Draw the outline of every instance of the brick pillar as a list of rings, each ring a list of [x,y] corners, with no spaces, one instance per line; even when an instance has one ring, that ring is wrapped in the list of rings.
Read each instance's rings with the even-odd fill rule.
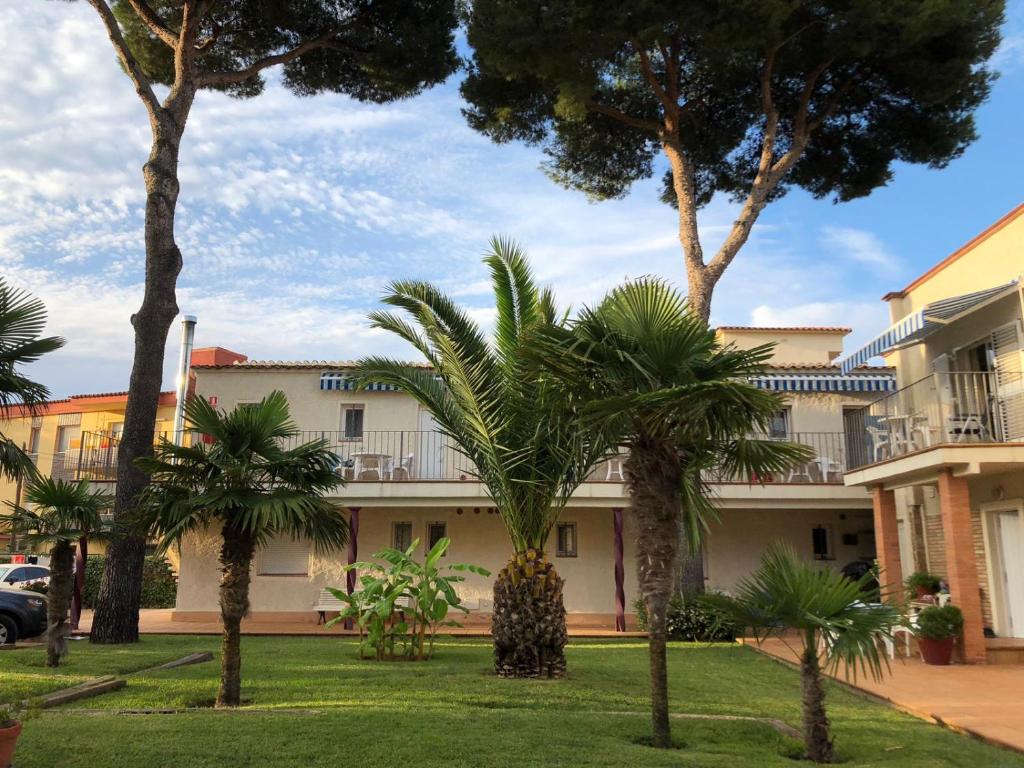
[[[968,663],[982,663],[986,661],[986,646],[983,629],[983,621],[969,498],[968,485],[965,478],[953,476],[951,469],[941,471],[938,479],[939,499],[945,544],[946,564],[946,574],[953,603],[962,610],[964,618],[963,643],[964,661]]]
[[[903,587],[903,578],[901,566],[895,498],[895,493],[880,486],[873,486],[871,490],[873,503],[875,540],[877,557],[880,568],[880,583],[883,595],[889,603],[902,601]]]

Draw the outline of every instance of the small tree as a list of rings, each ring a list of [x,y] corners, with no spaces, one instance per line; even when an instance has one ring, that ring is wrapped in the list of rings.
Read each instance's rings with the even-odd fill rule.
[[[0,277],[0,418],[7,421],[18,408],[24,414],[30,414],[49,397],[49,390],[43,385],[28,378],[18,369],[22,366],[36,361],[43,355],[61,348],[65,341],[59,337],[41,337],[48,316],[43,302],[27,293],[9,285],[4,278]],[[0,432],[0,475],[13,480],[31,478],[36,474],[35,464],[15,442]]]
[[[143,470],[152,474],[154,482],[140,499],[140,509],[165,549],[180,542],[189,534],[218,530],[222,539],[221,556],[220,607],[223,627],[221,680],[216,702],[219,708],[240,705],[241,677],[240,625],[249,608],[250,569],[256,549],[278,534],[311,541],[318,553],[340,549],[347,541],[348,527],[339,509],[322,496],[343,482],[336,471],[338,460],[325,439],[304,443],[286,450],[281,444],[300,434],[290,417],[287,400],[282,392],[274,391],[258,403],[242,405],[229,413],[213,408],[204,398],[191,398],[184,412],[192,428],[212,440],[185,447],[163,440],[152,457],[139,460]]]
[[[142,306],[131,318],[135,334],[135,351],[118,457],[115,518],[127,517],[148,478],[134,459],[151,454],[167,333],[178,309],[174,290],[183,259],[175,240],[174,221],[179,188],[178,165],[181,143],[196,94],[201,90],[219,90],[240,98],[256,97],[264,90],[263,70],[281,65],[284,86],[300,96],[332,91],[363,101],[382,103],[408,97],[444,80],[458,64],[452,34],[456,21],[454,0],[279,0],[273,3],[236,0],[88,0],[97,12],[124,71],[147,111],[152,135],[151,152],[142,172],[145,185],[145,279]],[[112,541],[90,638],[93,642],[116,643],[137,641],[139,597],[145,540],[138,532]],[[162,99],[157,94],[157,84],[169,87]]]
[[[25,488],[24,500],[32,509],[9,503],[13,510],[12,514],[6,517],[14,529],[23,535],[23,542],[30,547],[50,546],[50,579],[48,593],[46,641],[47,645],[46,666],[58,667],[68,651],[67,637],[70,631],[68,617],[74,586],[74,566],[75,544],[87,539],[105,535],[106,527],[100,514],[112,505],[113,499],[109,494],[92,489],[88,480],[72,482],[61,479],[35,478]]]
[[[838,571],[802,560],[789,545],[775,543],[767,550],[758,569],[736,585],[735,596],[708,595],[704,598],[738,625],[751,629],[758,641],[793,630],[798,631],[802,698],[802,715],[806,757],[816,762],[832,762],[833,743],[825,707],[825,693],[822,667],[835,669],[841,666],[856,673],[858,669],[880,679],[887,661],[879,651],[879,641],[892,641],[892,628],[901,622],[898,611],[890,604],[862,602],[863,592],[874,577],[870,572],[857,582],[847,578]]]
[[[666,651],[668,611],[681,550],[680,528],[695,549],[717,513],[709,498],[708,477],[718,473],[752,476],[778,471],[810,458],[808,447],[750,437],[765,430],[769,419],[780,408],[777,394],[758,389],[746,379],[762,372],[771,346],[742,350],[718,344],[714,331],[690,311],[683,297],[661,280],[646,278],[615,288],[596,308],[585,308],[570,329],[547,328],[548,342],[542,352],[547,365],[582,404],[582,419],[629,452],[624,465],[631,510],[637,522],[636,556],[639,592],[645,602],[648,625],[652,702],[653,743],[658,747],[671,746]]]

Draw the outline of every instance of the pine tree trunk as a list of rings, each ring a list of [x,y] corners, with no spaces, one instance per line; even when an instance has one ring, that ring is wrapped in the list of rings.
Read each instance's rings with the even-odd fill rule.
[[[255,547],[252,536],[225,525],[220,559],[222,576],[220,587],[220,602],[223,630],[221,649],[222,672],[216,707],[233,707],[241,704],[241,668],[240,623],[249,610],[250,569]]]
[[[164,351],[170,326],[178,312],[174,287],[183,262],[174,237],[174,220],[179,186],[177,175],[180,140],[192,95],[179,93],[181,117],[176,120],[169,113],[153,121],[153,142],[150,156],[143,169],[146,189],[145,226],[145,285],[142,306],[131,319],[135,334],[134,361],[129,384],[123,431],[119,444],[114,518],[116,522],[125,523],[133,511],[136,497],[148,482],[148,476],[136,467],[135,459],[152,454],[156,415],[163,374]],[[129,533],[112,541],[108,549],[90,637],[93,643],[128,643],[137,641],[140,596],[145,547],[144,533]]]
[[[494,602],[492,625],[496,673],[502,678],[562,678],[567,674],[564,648],[568,641],[563,591],[564,583],[540,550],[530,549],[514,556],[499,574],[494,586]]]
[[[58,667],[68,652],[68,636],[70,632],[69,612],[73,587],[73,574],[74,550],[70,541],[60,540],[53,547],[50,554],[50,581],[48,593],[46,646],[46,667]]]
[[[650,441],[641,435],[634,443],[625,464],[627,485],[638,530],[637,547],[638,587],[647,608],[650,664],[653,746],[666,749],[672,746],[669,717],[666,646],[668,605],[674,591],[676,570],[680,546],[679,504],[678,491],[680,480],[679,459],[672,445]]]
[[[824,763],[831,762],[833,758],[833,747],[825,705],[825,693],[817,650],[817,639],[813,631],[808,631],[801,663],[802,710],[806,758],[815,762]]]

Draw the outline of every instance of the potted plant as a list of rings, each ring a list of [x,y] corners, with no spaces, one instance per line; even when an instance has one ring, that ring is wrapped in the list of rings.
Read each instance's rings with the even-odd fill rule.
[[[13,760],[16,744],[22,730],[22,724],[17,718],[20,711],[12,705],[0,704],[0,768],[9,768]]]
[[[930,606],[923,609],[918,615],[915,633],[918,637],[922,658],[927,665],[950,665],[954,642],[961,632],[963,625],[963,615],[959,608],[949,603],[945,606]]]
[[[907,578],[905,583],[907,588],[908,594],[911,599],[919,599],[933,595],[939,591],[940,585],[940,578],[926,572],[920,571],[912,574]]]

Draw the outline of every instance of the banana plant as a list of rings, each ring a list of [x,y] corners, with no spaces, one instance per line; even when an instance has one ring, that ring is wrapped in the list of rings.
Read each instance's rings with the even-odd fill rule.
[[[376,660],[388,660],[398,658],[422,660],[432,657],[435,637],[440,628],[462,626],[448,617],[453,609],[469,613],[454,586],[466,579],[461,573],[468,572],[489,577],[491,572],[479,566],[460,563],[441,567],[439,563],[452,542],[446,537],[437,541],[420,564],[413,558],[421,540],[415,539],[405,551],[387,547],[375,553],[373,562],[356,562],[345,566],[344,572],[357,571],[361,588],[350,594],[340,589],[328,588],[344,605],[338,616],[328,622],[328,626],[354,619],[360,634],[360,654],[365,657],[368,650]]]

